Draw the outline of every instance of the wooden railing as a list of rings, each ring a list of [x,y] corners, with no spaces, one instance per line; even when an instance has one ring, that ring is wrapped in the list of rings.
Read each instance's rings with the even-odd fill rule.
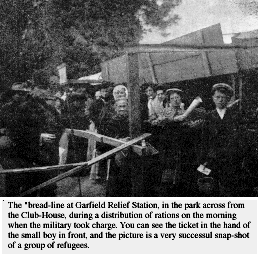
[[[20,196],[24,196],[29,195],[34,192],[42,189],[63,179],[78,173],[83,169],[88,168],[97,163],[105,159],[107,159],[113,155],[127,148],[131,147],[133,151],[137,154],[141,156],[141,155],[145,154],[146,147],[137,145],[135,144],[144,140],[152,135],[147,133],[136,138],[126,142],[121,140],[109,137],[89,131],[77,130],[66,129],[65,132],[69,134],[72,133],[76,136],[90,139],[94,139],[95,141],[111,145],[117,147],[87,162],[76,163],[61,165],[50,166],[40,167],[35,167],[22,169],[18,169],[0,170],[0,174],[7,174],[14,173],[12,174],[25,173],[38,172],[63,171],[69,169],[70,170],[38,185],[26,191],[21,193]]]

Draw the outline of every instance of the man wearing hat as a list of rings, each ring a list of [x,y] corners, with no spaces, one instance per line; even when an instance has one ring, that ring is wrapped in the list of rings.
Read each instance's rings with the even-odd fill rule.
[[[105,117],[108,111],[112,105],[110,100],[112,93],[108,91],[112,85],[108,82],[103,82],[100,86],[99,88],[100,94],[99,98],[94,100],[91,104],[89,108],[89,117],[91,122],[89,128],[90,131],[96,132],[102,134],[103,132],[103,128]],[[101,176],[105,174],[105,170],[104,165],[105,167],[105,162],[101,162],[94,165],[92,165],[91,170],[90,178],[96,180],[94,179],[99,179]],[[88,154],[88,159],[94,158],[101,154],[99,150],[98,149],[98,144],[96,144],[96,141],[90,140],[89,139]]]
[[[66,128],[84,130],[88,129],[90,123],[89,119],[85,113],[85,102],[86,98],[84,94],[74,93],[70,95],[69,94],[66,104],[65,110],[61,116],[63,126]],[[69,142],[68,147],[69,149],[67,159],[67,163],[82,162],[86,161],[86,150],[88,146],[88,140],[86,139],[77,137],[72,134],[69,137]]]
[[[139,187],[134,187],[133,189],[133,184],[137,185],[137,181],[140,181],[140,172],[137,166],[140,165],[140,161],[138,164],[138,157],[133,153],[129,150],[125,150],[115,155],[115,157],[111,159],[110,166],[108,170],[107,179],[107,196],[114,197],[118,197],[137,196],[141,196],[141,191]],[[107,121],[107,125],[103,133],[109,137],[118,138],[124,141],[129,140],[129,126],[128,113],[129,109],[128,100],[122,97],[117,99],[115,103],[115,110],[114,114],[111,119]]]
[[[30,91],[27,87],[26,89],[23,84],[13,84],[11,88],[8,89],[2,94],[1,99],[3,103],[20,102],[24,101]]]
[[[222,83],[217,83],[212,88],[212,98],[216,108],[207,114],[203,126],[202,143],[203,145],[201,159],[201,164],[212,170],[210,175],[214,180],[215,191],[216,195],[225,196],[237,196],[241,188],[240,187],[239,182],[241,174],[241,153],[238,142],[239,142],[239,132],[241,129],[241,118],[238,112],[231,108],[228,108],[228,104],[233,94],[233,89],[228,84]]]
[[[44,113],[37,100],[29,94],[29,90],[20,84],[15,84],[4,96],[10,95],[10,100],[2,107],[0,115],[0,127],[6,129],[6,132],[12,143],[11,147],[3,152],[6,158],[5,169],[12,168],[21,168],[30,167],[39,164],[39,149],[40,135],[43,131],[45,119]],[[38,175],[30,173],[28,174],[17,175],[19,174],[11,175],[12,174],[6,176],[6,196],[14,196],[19,194],[20,190],[24,191],[37,184],[38,179]]]

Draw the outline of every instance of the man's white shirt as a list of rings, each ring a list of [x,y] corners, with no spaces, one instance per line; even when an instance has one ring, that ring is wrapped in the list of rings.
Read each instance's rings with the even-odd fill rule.
[[[216,109],[221,119],[223,119],[226,112],[226,108],[222,109],[216,108],[218,109]]]

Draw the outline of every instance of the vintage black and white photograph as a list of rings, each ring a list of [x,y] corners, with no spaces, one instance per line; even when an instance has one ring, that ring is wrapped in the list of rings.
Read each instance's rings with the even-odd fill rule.
[[[258,0],[10,0],[0,0],[0,196],[7,197],[258,197]]]

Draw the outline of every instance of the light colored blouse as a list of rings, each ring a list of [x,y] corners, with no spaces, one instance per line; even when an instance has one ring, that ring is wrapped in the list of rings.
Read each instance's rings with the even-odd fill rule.
[[[150,117],[154,117],[156,118],[164,116],[164,112],[163,101],[159,101],[157,97],[155,97],[152,101],[151,99],[150,105],[151,109],[150,113]]]

